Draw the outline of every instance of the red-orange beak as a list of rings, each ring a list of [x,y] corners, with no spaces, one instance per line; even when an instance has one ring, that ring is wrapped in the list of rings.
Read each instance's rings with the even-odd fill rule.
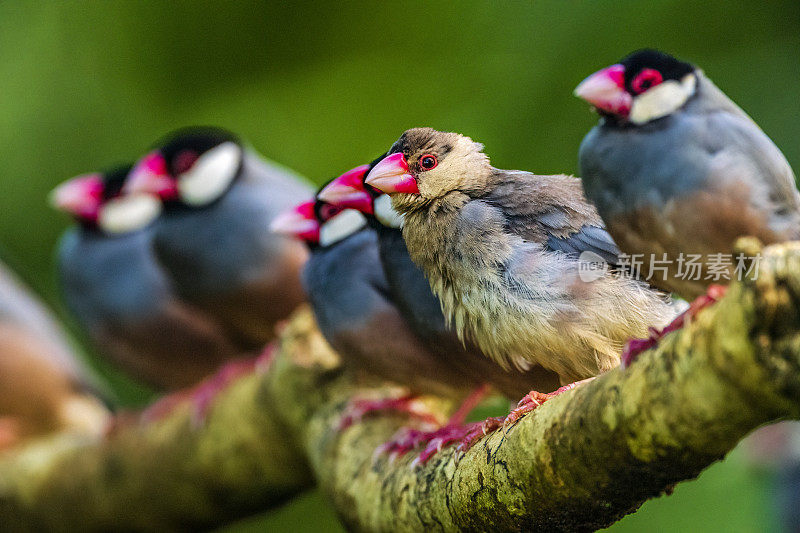
[[[373,214],[374,211],[372,198],[365,188],[364,183],[364,177],[370,165],[361,165],[341,175],[333,180],[316,195],[320,200],[343,209],[355,209],[366,214]]]
[[[270,224],[270,230],[275,233],[285,235],[312,243],[319,243],[320,225],[316,218],[314,211],[315,201],[309,201],[284,211],[275,217]]]
[[[100,174],[95,173],[75,177],[57,186],[50,194],[50,202],[55,208],[81,218],[96,220],[101,202],[104,189],[103,179]]]
[[[131,171],[122,190],[123,194],[144,193],[155,195],[164,200],[171,200],[178,197],[177,183],[173,177],[169,174],[166,161],[161,153],[155,151],[146,155],[138,161]]]
[[[388,194],[402,193],[411,194],[419,194],[419,189],[415,178],[409,171],[407,161],[402,153],[395,153],[386,157],[376,164],[367,176],[364,182]]]
[[[632,104],[632,97],[625,88],[625,67],[620,64],[615,64],[591,75],[579,84],[574,91],[575,96],[583,99],[601,111],[624,117],[628,117]]]

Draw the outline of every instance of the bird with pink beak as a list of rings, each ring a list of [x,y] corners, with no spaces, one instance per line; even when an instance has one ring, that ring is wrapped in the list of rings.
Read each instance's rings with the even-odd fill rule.
[[[281,214],[273,224],[273,230],[305,240],[312,253],[303,273],[304,285],[322,333],[352,370],[377,375],[408,387],[408,394],[399,399],[352,404],[348,421],[378,410],[391,409],[414,412],[415,397],[425,392],[463,399],[462,404],[446,426],[429,432],[415,432],[387,443],[384,450],[400,455],[420,446],[429,445],[418,458],[426,462],[443,444],[458,443],[465,450],[496,425],[462,424],[466,416],[487,391],[487,382],[514,399],[529,390],[532,382],[555,389],[557,377],[539,368],[526,372],[509,373],[477,352],[468,353],[458,338],[445,327],[438,301],[431,292],[423,275],[410,261],[398,229],[381,226],[374,217],[373,198],[390,198],[381,192],[363,184],[363,180],[371,165],[361,165],[332,180],[318,193],[316,201],[304,203]],[[399,286],[391,284],[387,265],[399,265],[385,256],[406,255],[399,266],[403,271]],[[378,233],[366,227],[365,217],[374,219],[371,225]],[[408,313],[409,302],[415,311]],[[388,232],[397,232],[397,240]]]
[[[305,241],[312,253],[303,270],[302,279],[321,332],[352,370],[374,375],[407,386],[411,395],[431,393],[453,397],[467,393],[474,384],[469,378],[431,353],[413,332],[389,296],[390,292],[380,261],[375,232],[367,227],[364,215],[355,210],[330,204],[317,197],[315,201],[306,202],[285,211],[274,220],[272,229]],[[354,173],[364,173],[363,168]]]
[[[137,162],[126,181],[123,193],[143,192],[156,195],[164,202],[164,213],[154,230],[153,245],[158,260],[174,281],[176,291],[184,300],[201,309],[256,351],[275,337],[275,326],[305,300],[299,273],[308,256],[305,246],[293,239],[268,230],[277,215],[311,195],[312,191],[301,177],[282,167],[264,159],[232,133],[222,128],[184,128],[171,134]]]
[[[764,244],[800,238],[800,199],[793,172],[784,156],[767,135],[696,66],[656,50],[638,50],[618,62],[591,75],[578,85],[574,94],[596,108],[601,120],[584,138],[578,155],[586,197],[595,204],[611,235],[626,254],[642,257],[642,272],[652,272],[651,260],[659,261],[658,271],[666,272],[647,281],[690,300],[704,294],[711,284],[734,276],[734,264],[712,267],[713,258],[720,254],[733,254],[735,241],[743,235],[757,236]],[[684,275],[681,258],[698,257],[698,275]],[[712,275],[711,268],[728,270],[724,277]]]
[[[455,331],[447,325],[438,299],[432,292],[424,273],[411,260],[401,233],[402,218],[392,209],[390,196],[364,182],[367,174],[381,162],[381,157],[368,166],[366,172],[363,165],[333,180],[319,192],[318,197],[339,207],[360,209],[377,233],[381,261],[393,299],[416,334],[424,341],[428,348],[451,366],[460,368],[477,382],[486,382],[510,399],[518,399],[533,387],[547,391],[555,390],[558,386],[557,376],[539,366],[534,366],[524,371],[516,369],[509,371],[487,357],[472,343],[462,343]],[[360,180],[352,179],[360,174]]]
[[[107,172],[79,176],[59,185],[50,196],[54,206],[72,216],[78,224],[66,232],[60,242],[58,252],[58,274],[62,295],[68,308],[101,356],[106,357],[128,374],[160,390],[172,390],[196,383],[224,362],[242,354],[227,337],[222,327],[197,309],[180,300],[173,290],[172,281],[155,258],[152,245],[155,225],[161,211],[161,201],[147,193],[120,193],[132,167],[127,165]]]
[[[504,367],[524,369],[536,364],[558,374],[564,384],[594,376],[618,365],[625,340],[646,335],[649,326],[663,326],[674,314],[663,295],[638,281],[615,273],[619,253],[593,206],[583,198],[580,181],[567,175],[545,176],[493,168],[481,145],[462,135],[421,128],[406,131],[390,149],[386,158],[372,168],[364,182],[391,195],[394,208],[404,217],[402,234],[412,260],[423,270],[444,311],[447,320],[463,339],[473,339],[485,354]],[[607,265],[585,278],[583,261]]]

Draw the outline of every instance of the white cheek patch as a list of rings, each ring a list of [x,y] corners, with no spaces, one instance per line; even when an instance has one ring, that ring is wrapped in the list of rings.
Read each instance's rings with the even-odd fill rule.
[[[108,234],[119,234],[131,232],[143,228],[153,222],[161,213],[162,205],[159,199],[153,195],[142,193],[123,196],[110,200],[101,207],[98,218],[98,227]]]
[[[346,209],[323,224],[320,229],[319,245],[324,246],[328,246],[340,241],[349,236],[355,233],[366,226],[366,219],[359,211],[352,209]]]
[[[394,228],[402,228],[404,221],[403,216],[396,211],[392,206],[391,196],[387,194],[383,194],[374,201],[374,214],[378,221],[384,226]]]
[[[201,206],[212,202],[218,198],[225,192],[236,175],[242,156],[242,150],[236,143],[226,142],[209,150],[201,155],[190,169],[178,177],[178,189],[181,200],[188,205]]]
[[[631,122],[638,125],[669,115],[681,107],[694,94],[696,87],[696,76],[690,72],[679,82],[675,80],[667,80],[656,86],[633,98],[633,103],[628,117]]]

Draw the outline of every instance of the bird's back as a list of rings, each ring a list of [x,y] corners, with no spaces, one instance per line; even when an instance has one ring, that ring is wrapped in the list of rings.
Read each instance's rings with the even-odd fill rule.
[[[158,260],[169,274],[182,298],[198,306],[221,322],[242,343],[251,347],[262,345],[274,336],[274,323],[282,319],[304,300],[299,280],[299,272],[308,255],[302,244],[268,230],[272,219],[284,209],[301,202],[311,194],[310,189],[285,171],[260,160],[256,155],[249,153],[245,155],[241,176],[221,198],[211,205],[196,209],[177,209],[162,216],[155,226],[154,246]]]
[[[217,323],[197,309],[177,297],[166,274],[162,271],[152,252],[152,234],[150,229],[113,237],[108,237],[89,230],[74,227],[62,239],[59,254],[59,269],[62,292],[67,306],[87,333],[101,355],[109,357],[129,373],[161,389],[173,389],[192,384],[213,371],[223,362],[242,353],[231,341]]]

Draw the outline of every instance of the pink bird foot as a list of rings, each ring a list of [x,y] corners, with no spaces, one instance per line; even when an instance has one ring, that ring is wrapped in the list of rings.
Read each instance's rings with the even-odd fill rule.
[[[406,428],[402,429],[388,442],[376,449],[375,455],[389,454],[391,462],[397,457],[405,454],[424,445],[425,447],[418,457],[412,462],[412,467],[420,464],[424,464],[433,456],[444,448],[454,443],[459,443],[456,452],[458,457],[464,454],[481,438],[497,428],[502,423],[502,418],[490,418],[484,421],[465,424],[465,420],[471,411],[477,406],[490,390],[490,386],[485,384],[477,387],[467,396],[450,418],[445,426],[433,431],[427,431]]]
[[[356,400],[352,401],[345,411],[340,421],[339,426],[340,431],[369,416],[380,412],[389,411],[394,411],[402,413],[406,413],[427,423],[435,425],[439,423],[436,417],[422,408],[414,395],[405,395],[398,398],[385,398],[373,400]]]
[[[647,338],[643,339],[632,339],[627,342],[623,350],[621,358],[621,366],[625,368],[638,358],[641,353],[655,347],[662,338],[669,333],[681,329],[687,322],[695,317],[702,310],[715,303],[724,296],[727,290],[727,286],[717,285],[711,285],[707,290],[706,294],[700,296],[690,303],[689,308],[678,316],[671,322],[661,330],[652,327],[648,329],[649,334]]]
[[[271,344],[266,346],[260,355],[254,358],[249,358],[232,360],[226,363],[215,373],[192,387],[177,391],[159,399],[143,411],[140,418],[143,422],[147,423],[159,420],[170,414],[178,406],[188,402],[193,403],[194,411],[192,417],[195,425],[200,426],[205,421],[216,396],[238,378],[253,372],[266,373],[270,368],[275,350],[275,346]]]
[[[424,431],[416,429],[403,428],[389,441],[376,449],[375,456],[389,454],[390,462],[424,445],[424,448],[411,464],[412,468],[420,464],[424,464],[440,451],[450,445],[457,443],[456,454],[457,460],[484,436],[492,432],[502,425],[503,417],[493,417],[483,421],[460,425],[448,424],[434,431]]]
[[[574,389],[581,385],[591,381],[595,378],[593,377],[565,385],[550,393],[543,393],[536,391],[531,391],[522,398],[516,408],[512,409],[503,422],[503,428],[506,429],[513,425],[520,419],[527,414],[533,411],[547,401],[563,393]]]

